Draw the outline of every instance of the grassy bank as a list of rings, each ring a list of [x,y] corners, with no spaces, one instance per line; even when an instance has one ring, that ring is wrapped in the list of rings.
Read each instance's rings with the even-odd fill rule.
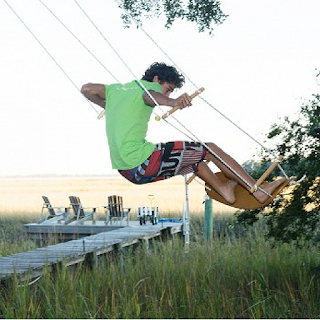
[[[84,265],[72,270],[63,267],[55,273],[46,273],[34,284],[20,283],[16,280],[1,289],[0,302],[1,317],[6,318],[319,318],[320,312],[319,300],[320,296],[320,263],[318,249],[313,247],[296,248],[290,245],[272,247],[263,237],[261,226],[257,226],[252,230],[246,231],[232,224],[230,216],[215,216],[214,229],[214,240],[204,242],[203,231],[203,219],[195,216],[192,220],[192,241],[187,252],[178,238],[167,242],[154,242],[151,250],[146,251],[141,248],[133,252],[125,251],[116,259],[99,261],[95,268],[90,269]],[[11,240],[19,236],[18,230],[11,232]],[[10,244],[6,238],[1,239],[1,249],[5,243]]]

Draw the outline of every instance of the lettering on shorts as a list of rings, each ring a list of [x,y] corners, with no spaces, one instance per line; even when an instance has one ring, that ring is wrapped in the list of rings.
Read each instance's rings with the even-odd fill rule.
[[[158,176],[162,176],[164,179],[169,178],[175,176],[180,168],[180,165],[182,161],[183,157],[183,151],[185,143],[186,142],[179,141],[175,142],[170,142],[165,144],[164,154],[163,154],[161,166]],[[176,148],[177,152],[173,152]]]

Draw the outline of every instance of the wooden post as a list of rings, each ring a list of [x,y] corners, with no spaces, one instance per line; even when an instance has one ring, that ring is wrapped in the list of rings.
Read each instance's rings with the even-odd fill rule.
[[[183,211],[183,229],[184,239],[185,249],[185,253],[188,253],[189,249],[190,239],[189,218],[189,201],[188,184],[186,183],[187,179],[187,177],[185,174],[185,186],[186,200],[184,204]]]
[[[205,240],[207,241],[211,241],[213,237],[213,220],[212,203],[212,199],[208,197],[207,198],[205,201],[205,223],[204,228]]]

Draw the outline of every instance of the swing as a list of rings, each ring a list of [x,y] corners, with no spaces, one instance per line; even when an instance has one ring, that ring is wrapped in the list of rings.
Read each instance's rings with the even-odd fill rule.
[[[184,127],[194,138],[191,139],[199,142],[206,147],[208,151],[212,154],[231,171],[250,187],[250,191],[238,184],[235,187],[235,191],[236,201],[232,204],[227,202],[216,192],[207,185],[205,185],[206,191],[209,197],[227,205],[230,206],[243,209],[255,209],[264,207],[272,202],[273,200],[292,180],[287,177],[278,163],[280,160],[274,163],[258,181],[257,181],[255,186],[251,186],[221,159],[192,133],[176,119],[174,118],[178,123]],[[259,185],[265,185],[269,182],[264,181],[267,177],[277,165],[283,172],[287,179],[273,191],[271,195],[268,194],[269,198],[263,203],[258,202],[252,194],[259,188],[259,190],[264,191]],[[77,86],[37,38],[16,13],[8,3],[9,7],[48,54],[77,90]],[[119,82],[116,78],[92,53],[51,11],[41,0],[39,0],[69,32],[72,36],[76,38],[85,49],[103,66],[109,74]],[[263,147],[261,144],[218,110],[211,105],[207,100],[201,99],[206,103],[252,139]],[[157,116],[156,117],[157,122],[162,118],[165,122],[168,116],[173,114],[177,110],[181,108],[178,104],[161,117]],[[139,81],[126,63],[107,40],[104,36],[103,38],[120,59],[137,81]],[[176,65],[168,55],[163,50],[140,25],[141,30],[146,34],[174,65]],[[226,183],[230,181],[221,171],[215,174],[222,182]],[[97,30],[102,34],[76,0],[74,1]],[[193,98],[202,92],[205,88],[199,88],[190,96]],[[104,110],[100,113],[94,108],[92,104],[88,101],[91,106],[98,114],[98,119],[102,118],[104,114]],[[195,176],[194,174],[185,184],[189,184]],[[186,76],[187,79],[197,88],[198,88],[192,81],[191,79]],[[157,106],[160,105],[150,96]],[[147,94],[148,90],[141,85]],[[175,126],[169,123],[173,127],[177,129]]]
[[[255,199],[251,192],[247,190],[242,186],[238,184],[236,185],[234,190],[235,194],[236,200],[233,204],[228,203],[225,199],[216,192],[210,188],[207,184],[205,189],[208,196],[213,199],[217,201],[232,207],[240,209],[257,209],[262,208],[270,204],[274,199],[292,180],[287,178],[283,183],[276,188],[268,199],[263,203],[261,203]],[[221,172],[217,172],[216,175],[223,183],[228,183],[230,180]],[[266,185],[270,182],[264,181],[260,185]]]
[[[264,173],[256,182],[255,186],[250,186],[250,190],[248,190],[239,184],[236,185],[234,190],[236,201],[231,204],[224,199],[220,194],[215,191],[206,183],[205,186],[205,190],[208,196],[213,199],[229,206],[241,209],[257,209],[265,207],[271,203],[274,199],[293,179],[286,176],[286,178],[280,185],[275,188],[271,194],[267,193],[264,189],[260,187],[268,184],[267,178],[276,167],[282,161],[283,157],[281,155]],[[268,199],[264,202],[260,203],[252,194],[258,190],[260,190],[268,195]],[[208,148],[210,152],[244,182],[249,186],[249,184],[230,167],[217,155],[213,151]],[[215,174],[221,182],[226,183],[230,182],[231,180],[225,176],[223,172],[217,172]],[[179,105],[170,110],[170,113],[165,114],[161,117],[164,119],[179,109]],[[201,89],[192,94],[191,97],[194,98],[205,89],[201,88]],[[186,184],[190,184],[191,182],[196,176],[194,173],[186,182]],[[205,163],[209,163],[211,161],[206,160]]]

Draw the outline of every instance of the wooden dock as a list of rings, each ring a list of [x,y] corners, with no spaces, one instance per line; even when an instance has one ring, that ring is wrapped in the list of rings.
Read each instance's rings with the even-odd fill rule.
[[[119,228],[74,240],[69,241],[25,252],[14,254],[0,258],[0,282],[17,275],[21,280],[32,279],[42,275],[44,268],[54,269],[58,265],[63,263],[67,266],[75,265],[81,262],[88,261],[95,261],[97,258],[102,257],[115,250],[130,246],[139,244],[143,242],[147,244],[150,239],[154,239],[171,236],[175,234],[182,234],[184,225],[180,222],[160,222],[156,225],[148,224],[141,226],[138,221],[131,221],[128,226]]]
[[[105,221],[97,221],[94,225],[91,221],[87,221],[82,224],[75,225],[61,224],[50,224],[28,223],[23,226],[23,231],[28,239],[38,240],[42,241],[54,239],[61,240],[72,240],[87,236],[89,236],[103,232],[110,232],[110,231],[125,227],[128,224],[124,223],[121,224],[116,222],[115,223],[106,225]]]

